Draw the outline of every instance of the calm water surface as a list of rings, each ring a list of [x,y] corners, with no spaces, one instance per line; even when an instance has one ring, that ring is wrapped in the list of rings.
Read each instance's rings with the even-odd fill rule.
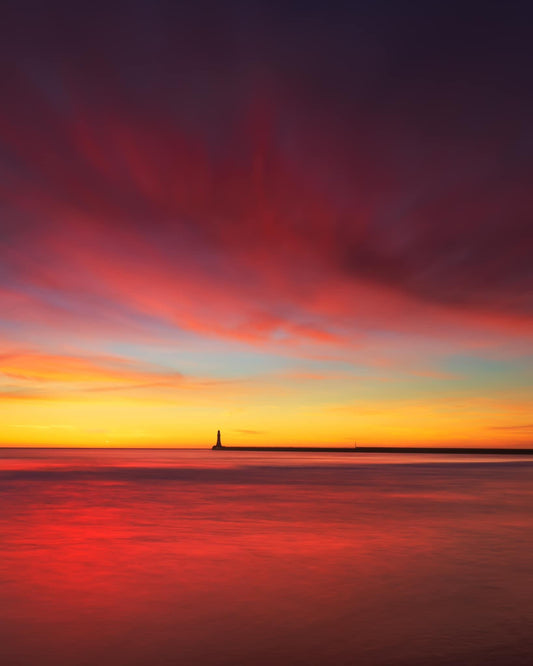
[[[311,664],[533,664],[533,459],[367,454],[314,454],[190,451],[0,450],[0,663],[8,665],[38,665]]]

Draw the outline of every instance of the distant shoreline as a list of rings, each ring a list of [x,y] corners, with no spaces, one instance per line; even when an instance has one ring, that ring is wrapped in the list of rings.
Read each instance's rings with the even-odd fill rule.
[[[414,454],[418,453],[439,454],[479,454],[486,455],[490,454],[497,455],[533,455],[533,449],[506,448],[446,447],[417,447],[405,446],[401,447],[385,446],[327,447],[311,447],[307,446],[303,447],[291,446],[213,446],[211,450],[226,451],[252,451],[275,452],[303,452],[352,453],[395,453]]]
[[[217,450],[226,451],[300,452],[347,453],[391,453],[414,454],[418,453],[439,454],[480,454],[507,455],[516,456],[520,455],[533,456],[533,448],[520,448],[456,447],[376,446],[338,447],[316,446],[233,446],[210,447],[200,446],[189,447],[163,446],[62,446],[37,445],[27,446],[0,445],[0,451],[44,451],[48,450],[61,451],[195,451]]]

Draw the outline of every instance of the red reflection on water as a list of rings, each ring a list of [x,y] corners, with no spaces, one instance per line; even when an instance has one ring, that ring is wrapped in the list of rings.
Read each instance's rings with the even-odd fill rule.
[[[120,461],[120,453],[100,464],[97,453],[72,458],[19,461],[2,479],[0,591],[0,652],[6,663],[32,664],[273,663],[425,663],[467,658],[471,664],[505,652],[509,663],[519,663],[533,646],[523,619],[530,600],[526,582],[532,582],[528,551],[532,544],[533,466],[364,464],[344,468],[332,463],[294,466],[226,464],[222,470],[191,452],[166,458],[144,452]]]

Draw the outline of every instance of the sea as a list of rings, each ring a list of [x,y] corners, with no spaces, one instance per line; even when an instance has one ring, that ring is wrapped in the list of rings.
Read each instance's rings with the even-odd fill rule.
[[[80,449],[0,449],[0,663],[6,666],[296,665],[529,665],[533,663],[533,458],[514,456],[252,452],[198,450]]]

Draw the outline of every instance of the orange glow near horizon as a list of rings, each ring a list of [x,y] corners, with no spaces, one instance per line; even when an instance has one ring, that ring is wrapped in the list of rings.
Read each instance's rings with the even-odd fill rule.
[[[96,392],[89,388],[69,387],[71,394],[63,387],[47,397],[28,396],[4,400],[2,407],[1,441],[3,446],[60,446],[207,447],[214,443],[216,429],[221,428],[225,444],[298,445],[352,445],[356,440],[359,445],[528,446],[531,440],[531,428],[527,426],[529,402],[508,401],[503,398],[485,399],[441,397],[369,400],[362,398],[349,404],[320,404],[320,393],[324,390],[323,382],[316,380],[316,387],[284,383],[282,396],[276,383],[269,386],[248,381],[230,388],[223,383],[210,385],[166,385],[147,388],[133,385],[124,390],[123,386],[107,391],[105,386]],[[526,423],[525,427],[510,427],[508,423]]]

